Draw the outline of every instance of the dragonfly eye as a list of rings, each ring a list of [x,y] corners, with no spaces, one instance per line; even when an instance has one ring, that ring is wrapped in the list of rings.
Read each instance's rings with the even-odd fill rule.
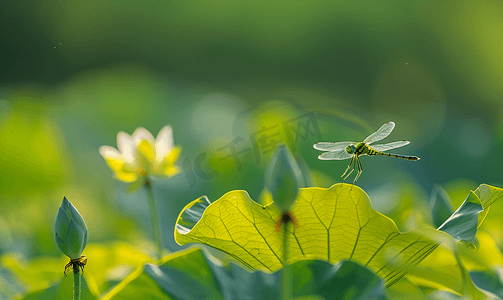
[[[356,152],[356,148],[355,145],[351,144],[352,145],[348,145],[346,148],[346,150],[348,154],[354,154]]]

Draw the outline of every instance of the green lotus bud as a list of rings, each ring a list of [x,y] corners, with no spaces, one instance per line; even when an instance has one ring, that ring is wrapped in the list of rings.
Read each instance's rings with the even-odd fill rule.
[[[275,151],[268,165],[265,177],[266,185],[269,191],[271,192],[274,203],[283,211],[288,211],[296,199],[300,187],[303,187],[304,183],[302,173],[293,156],[286,145],[280,145]]]
[[[88,241],[88,230],[84,220],[78,211],[69,201],[65,196],[58,211],[55,222],[55,236],[56,242],[61,251],[72,260],[79,259]]]

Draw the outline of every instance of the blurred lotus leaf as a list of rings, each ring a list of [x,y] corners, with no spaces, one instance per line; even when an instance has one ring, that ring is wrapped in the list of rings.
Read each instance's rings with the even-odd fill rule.
[[[86,255],[92,259],[86,266],[85,272],[82,277],[84,281],[83,287],[88,295],[83,299],[97,299],[100,295],[109,290],[116,285],[133,272],[133,271],[147,262],[153,261],[144,253],[124,242],[114,242],[116,243],[98,244],[89,244],[86,248]],[[57,259],[49,257],[43,257],[27,262],[17,257],[13,253],[8,255],[3,255],[0,264],[4,266],[6,272],[12,273],[12,278],[16,278],[19,282],[19,286],[24,286],[26,290],[22,291],[18,291],[17,295],[29,294],[26,299],[61,299],[54,296],[60,294],[64,298],[71,294],[72,276],[64,277],[62,273],[62,266],[69,260],[65,259]],[[70,283],[70,289],[68,293],[58,292],[61,290],[67,290],[68,278]],[[0,288],[0,294],[5,293],[4,289],[9,286],[3,285]]]
[[[150,264],[146,264],[143,268],[132,274],[102,299],[224,299],[228,300],[237,299],[279,299],[279,272],[272,274],[265,273],[260,271],[250,272],[234,264],[224,265],[204,253],[201,249],[194,248],[175,253],[165,258],[159,266]],[[354,262],[344,261],[335,266],[323,261],[310,260],[300,261],[292,265],[295,297],[307,297],[302,299],[367,299],[385,299],[384,281],[368,269]]]

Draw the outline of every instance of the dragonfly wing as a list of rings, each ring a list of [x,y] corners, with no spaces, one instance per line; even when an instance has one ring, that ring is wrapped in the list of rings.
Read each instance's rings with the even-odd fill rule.
[[[354,142],[338,142],[334,143],[328,142],[320,142],[315,144],[314,143],[313,147],[318,150],[325,151],[337,151],[342,149],[346,150],[345,149],[348,145],[352,144],[356,145],[358,143]]]
[[[350,158],[354,155],[353,154],[349,154],[345,149],[341,149],[336,151],[330,152],[326,152],[321,154],[318,158],[321,160],[342,160]]]
[[[396,141],[398,142],[394,142],[385,144],[372,145],[370,148],[381,152],[397,148],[405,146],[409,144],[411,142],[407,141]]]
[[[381,140],[387,137],[393,130],[395,126],[395,122],[388,122],[383,125],[375,132],[368,136],[363,142],[363,143],[370,144],[377,141]]]

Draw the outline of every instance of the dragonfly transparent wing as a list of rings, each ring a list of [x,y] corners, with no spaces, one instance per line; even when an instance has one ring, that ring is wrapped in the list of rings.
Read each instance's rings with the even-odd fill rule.
[[[352,154],[347,153],[346,149],[341,149],[336,151],[330,152],[326,152],[321,154],[318,158],[321,160],[342,160],[350,158],[354,155]]]
[[[395,142],[392,142],[392,143],[373,145],[369,147],[373,149],[381,152],[385,151],[401,147],[408,145],[411,142],[407,141],[399,141]]]
[[[352,144],[356,145],[358,143],[356,142],[338,142],[334,143],[328,142],[321,142],[314,144],[313,147],[318,150],[325,151],[336,151],[341,149],[345,149],[348,145]]]
[[[363,143],[370,144],[377,141],[381,140],[387,137],[393,130],[395,126],[395,122],[388,122],[383,125],[375,132],[368,136],[363,142]]]

